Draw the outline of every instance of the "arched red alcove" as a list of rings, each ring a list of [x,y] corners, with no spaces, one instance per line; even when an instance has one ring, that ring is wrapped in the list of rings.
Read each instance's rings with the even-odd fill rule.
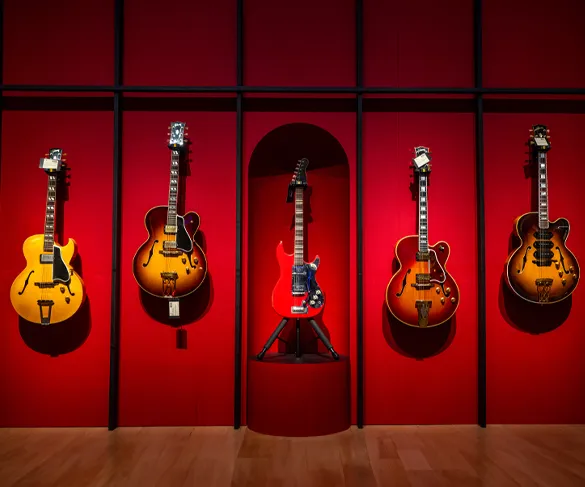
[[[307,436],[331,433],[345,429],[350,426],[350,370],[347,356],[349,351],[349,167],[347,155],[338,140],[329,132],[315,125],[304,123],[293,123],[280,126],[265,135],[255,147],[248,166],[248,215],[247,344],[248,366],[247,422],[249,427],[258,432],[291,436]],[[294,320],[290,320],[281,335],[289,344],[276,341],[262,362],[255,358],[280,321],[279,315],[273,310],[271,300],[272,291],[279,277],[279,268],[276,258],[276,247],[282,240],[286,253],[293,253],[294,227],[294,205],[286,203],[288,186],[300,158],[310,159],[307,171],[308,186],[305,196],[305,261],[312,261],[318,254],[321,260],[317,280],[326,297],[325,308],[316,320],[341,356],[340,361],[333,361],[306,321],[301,319],[301,348],[304,356],[298,361],[293,354],[283,355],[294,350],[296,337]]]

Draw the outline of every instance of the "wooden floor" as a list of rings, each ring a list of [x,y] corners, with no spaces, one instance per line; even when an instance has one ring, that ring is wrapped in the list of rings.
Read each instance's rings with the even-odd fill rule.
[[[585,426],[491,426],[484,430],[474,426],[384,426],[350,430],[337,435],[313,438],[287,438],[263,436],[246,429],[236,431],[226,427],[200,428],[124,428],[111,432],[101,429],[0,429],[0,486],[163,486],[167,487],[182,486],[214,487],[218,486],[283,487],[293,486],[312,487],[347,486],[363,487],[384,486],[400,487],[469,486],[535,486],[558,487],[585,486]]]

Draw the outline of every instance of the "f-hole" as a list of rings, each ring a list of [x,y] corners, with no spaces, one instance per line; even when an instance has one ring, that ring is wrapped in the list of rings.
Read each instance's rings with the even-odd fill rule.
[[[525,253],[523,257],[522,266],[520,270],[516,270],[518,274],[522,273],[525,267],[527,260],[527,255],[529,251],[530,251],[532,247],[530,246],[528,246],[525,251]]]
[[[407,283],[407,278],[410,273],[411,273],[411,269],[408,269],[403,279],[401,286],[401,290],[395,295],[400,298],[403,293]]]

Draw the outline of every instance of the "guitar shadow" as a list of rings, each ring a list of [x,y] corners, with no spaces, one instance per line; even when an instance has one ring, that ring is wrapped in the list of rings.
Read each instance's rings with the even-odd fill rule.
[[[38,353],[54,357],[75,351],[82,346],[89,336],[91,329],[91,322],[90,299],[86,295],[86,299],[75,315],[65,321],[48,325],[42,325],[37,323],[33,323],[19,317],[19,333],[25,344],[32,350]]]
[[[509,325],[523,332],[533,334],[539,334],[551,332],[563,324],[570,314],[572,306],[572,295],[560,302],[543,305],[529,302],[516,295],[511,291],[506,282],[506,271],[505,268],[500,280],[500,289],[498,302],[501,315]]]
[[[454,339],[456,332],[456,315],[441,325],[425,329],[409,326],[396,319],[389,310],[385,302],[382,302],[382,323],[383,333],[386,341],[391,348],[400,354],[408,358],[413,358],[417,360],[422,360],[440,354],[448,348]]]

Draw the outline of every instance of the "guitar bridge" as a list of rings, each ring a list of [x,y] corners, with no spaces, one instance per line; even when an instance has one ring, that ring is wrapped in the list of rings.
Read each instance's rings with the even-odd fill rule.
[[[161,275],[163,296],[174,296],[176,289],[176,281],[178,278],[178,273],[174,272],[162,272]]]
[[[296,314],[303,314],[307,312],[308,310],[308,308],[304,306],[292,306],[291,309],[291,313]]]
[[[54,306],[54,300],[36,300],[39,307],[40,317],[40,323],[44,325],[50,324],[51,315],[52,309],[53,304]]]
[[[424,328],[428,326],[428,319],[429,311],[432,306],[432,301],[416,300],[415,306],[418,312],[418,323],[419,327]]]
[[[538,298],[538,302],[545,303],[549,301],[550,291],[553,283],[553,279],[549,278],[538,278],[535,282],[537,289]]]

